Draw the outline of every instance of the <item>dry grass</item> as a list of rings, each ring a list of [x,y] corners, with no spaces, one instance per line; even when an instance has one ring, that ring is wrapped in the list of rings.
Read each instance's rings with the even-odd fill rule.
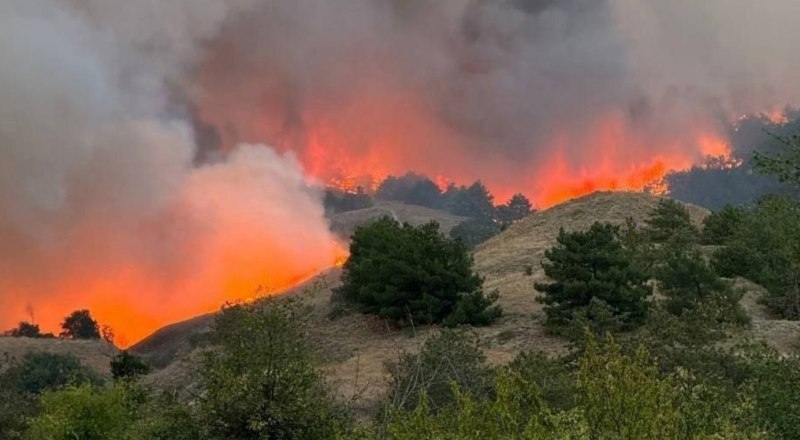
[[[106,377],[110,377],[110,359],[119,352],[113,345],[101,340],[78,340],[44,339],[5,337],[0,337],[0,356],[7,355],[16,360],[20,359],[30,352],[41,352],[72,355],[80,359],[83,365]]]
[[[385,216],[416,226],[435,221],[439,223],[441,231],[448,235],[450,230],[466,219],[443,211],[414,205],[409,205],[397,202],[377,201],[372,207],[333,215],[331,219],[331,228],[334,232],[343,237],[350,237],[357,226],[379,218]]]

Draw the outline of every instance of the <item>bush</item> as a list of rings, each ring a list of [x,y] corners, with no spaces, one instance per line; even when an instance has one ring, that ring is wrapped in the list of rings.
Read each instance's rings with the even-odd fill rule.
[[[375,195],[380,199],[399,201],[404,203],[434,208],[441,208],[443,204],[442,192],[434,182],[423,176],[412,173],[408,173],[402,177],[388,176],[380,185]]]
[[[493,221],[470,219],[458,224],[450,232],[451,238],[460,240],[470,248],[473,248],[500,233],[502,229],[501,226]]]
[[[78,339],[101,339],[100,329],[97,322],[91,316],[89,310],[79,310],[74,312],[65,318],[61,325],[62,329],[60,336],[65,338]]]
[[[15,387],[26,393],[37,395],[50,390],[56,390],[69,385],[79,385],[89,383],[100,383],[101,381],[97,374],[83,366],[77,358],[71,355],[48,353],[32,352],[24,356],[21,362],[9,368],[3,375],[15,378]]]
[[[500,223],[504,225],[512,224],[525,218],[533,212],[531,203],[523,194],[517,193],[511,197],[507,203],[497,207],[497,216]]]
[[[412,409],[417,405],[420,392],[425,394],[429,408],[435,411],[445,406],[455,403],[456,397],[453,391],[454,383],[461,390],[475,396],[485,396],[491,389],[491,369],[487,366],[478,339],[474,334],[463,331],[449,330],[445,329],[425,341],[419,353],[402,355],[397,363],[387,363],[387,369],[390,375],[390,384],[388,406],[394,408]]]
[[[349,426],[350,418],[335,402],[316,364],[311,343],[307,338],[305,322],[308,309],[296,300],[271,298],[260,302],[225,306],[216,321],[214,337],[218,347],[207,352],[201,366],[202,382],[205,391],[200,400],[200,419],[207,436],[217,439],[312,438],[330,438]]]
[[[468,187],[461,186],[461,187],[450,186],[444,194],[445,206],[448,211],[456,215],[462,216],[486,222],[490,222],[494,220],[496,216],[496,211],[493,202],[494,200],[492,195],[482,182],[477,181]]]
[[[731,238],[727,240],[724,247],[716,251],[712,260],[712,266],[722,276],[742,276],[767,288],[768,294],[763,300],[773,314],[786,319],[800,319],[800,247],[800,203],[787,198],[771,196],[762,199],[754,206],[744,211],[743,220]]]
[[[45,335],[41,333],[40,329],[38,325],[26,322],[20,322],[17,328],[15,328],[9,331],[8,334],[13,337],[17,337],[40,338],[45,337]]]
[[[535,384],[543,400],[552,408],[559,410],[569,410],[575,407],[576,376],[572,368],[568,367],[566,359],[552,359],[544,352],[521,352],[506,367],[507,371],[518,376],[526,382]]]
[[[117,386],[97,390],[89,384],[60,390],[47,392],[41,397],[41,413],[30,421],[26,439],[33,440],[70,440],[74,439],[91,440],[127,439],[129,425],[135,416],[128,402],[128,388]]]
[[[666,308],[672,313],[679,316],[685,311],[693,308],[700,302],[712,297],[724,298],[727,305],[734,312],[739,309],[738,296],[733,294],[730,284],[720,278],[709,266],[698,249],[688,246],[674,246],[664,252],[666,260],[662,262],[656,270],[656,275],[661,289],[661,293],[667,297]]]
[[[545,274],[553,281],[549,283],[536,283],[534,288],[545,294],[539,299],[546,304],[547,325],[552,330],[558,331],[568,326],[578,312],[585,312],[592,302],[598,300],[610,309],[613,317],[619,319],[624,329],[632,328],[642,323],[646,317],[647,305],[645,299],[652,291],[646,283],[648,276],[632,265],[631,257],[618,238],[618,228],[609,224],[594,223],[586,232],[560,232],[556,246],[545,252],[547,261],[543,263]]]
[[[683,203],[668,199],[661,199],[657,206],[646,221],[644,230],[647,234],[652,242],[657,243],[663,243],[672,240],[677,240],[683,242],[687,241],[691,242],[695,240],[698,234],[696,227],[692,224],[690,215],[686,207]]]
[[[472,271],[473,260],[463,243],[445,238],[438,230],[438,225],[434,223],[416,227],[407,224],[401,225],[387,216],[373,223],[356,229],[350,247],[350,256],[343,268],[342,285],[339,291],[343,298],[357,307],[360,312],[371,314],[402,324],[419,323],[427,324],[442,323],[452,326],[464,324],[485,325],[490,323],[500,315],[500,308],[491,305],[496,299],[496,295],[485,296],[482,290],[483,280]]]
[[[745,211],[741,208],[726,205],[721,210],[714,212],[703,220],[704,227],[702,231],[702,240],[704,244],[713,245],[721,245],[726,243],[732,239],[744,221]]]
[[[348,193],[328,189],[325,194],[324,205],[327,213],[339,213],[356,210],[368,208],[374,205],[372,198],[369,194],[365,193],[360,186],[356,193]]]
[[[147,374],[150,372],[150,367],[140,358],[131,354],[126,350],[114,356],[110,363],[112,375],[115,380],[124,379],[122,380],[134,379]]]

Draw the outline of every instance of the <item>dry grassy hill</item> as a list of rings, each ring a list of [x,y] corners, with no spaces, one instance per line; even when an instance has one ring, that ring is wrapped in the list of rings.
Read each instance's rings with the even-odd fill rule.
[[[335,214],[331,217],[331,230],[342,237],[349,237],[357,226],[361,225],[384,216],[390,217],[402,222],[416,226],[434,221],[438,222],[443,233],[448,234],[453,227],[466,220],[466,218],[454,215],[444,211],[420,206],[388,201],[376,201],[374,206],[367,208]]]
[[[532,283],[544,277],[541,267],[544,251],[554,244],[560,228],[571,230],[587,229],[594,221],[622,223],[629,217],[641,222],[658,203],[658,197],[637,193],[596,193],[535,214],[478,247],[475,251],[476,270],[485,277],[487,290],[498,290],[505,314],[495,325],[477,330],[485,344],[485,351],[490,363],[505,363],[521,351],[534,349],[556,353],[566,348],[562,340],[551,337],[544,332],[542,306],[535,301],[536,294]],[[417,338],[410,337],[409,331],[392,329],[378,319],[356,314],[333,320],[329,319],[331,289],[338,285],[340,272],[332,269],[315,280],[286,293],[290,295],[305,295],[312,306],[312,338],[318,342],[325,366],[344,398],[360,395],[359,404],[366,414],[374,406],[385,389],[384,363],[393,360],[402,352],[416,350],[424,338],[436,330],[428,328],[416,329]],[[200,334],[209,330],[212,316],[204,316],[165,328],[135,346],[133,350],[152,359],[180,359],[151,375],[147,380],[152,384],[190,390],[198,353],[193,351]],[[777,341],[776,332],[790,335],[777,343],[780,349],[792,339],[790,330],[798,328],[796,323],[777,323],[758,313],[752,291],[746,296],[747,306],[755,315],[752,336]],[[689,205],[693,221],[699,224],[709,211]],[[346,217],[354,225],[375,217],[355,212]],[[401,220],[409,220],[400,216],[402,209],[394,204],[391,208]],[[525,274],[530,266],[532,275]],[[741,287],[755,289],[736,282]],[[370,208],[374,212],[384,208]]]
[[[8,356],[16,360],[20,359],[30,352],[41,352],[72,355],[78,358],[87,367],[105,377],[110,377],[110,360],[119,351],[113,345],[101,340],[72,340],[21,338],[3,336],[0,339],[0,357]]]

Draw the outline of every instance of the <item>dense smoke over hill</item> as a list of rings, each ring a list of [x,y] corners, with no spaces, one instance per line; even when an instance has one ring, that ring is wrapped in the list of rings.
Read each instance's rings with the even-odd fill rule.
[[[90,0],[28,0],[0,4],[0,299],[4,309],[0,324],[7,327],[31,310],[48,329],[72,308],[87,307],[131,340],[166,322],[215,307],[222,299],[247,296],[256,284],[279,287],[331,264],[340,252],[326,228],[320,197],[310,178],[346,185],[359,176],[381,177],[413,170],[447,181],[468,182],[480,178],[502,199],[520,189],[542,206],[597,188],[639,188],[672,168],[685,169],[711,155],[727,153],[724,127],[742,113],[770,112],[800,102],[799,59],[795,46],[800,6],[795,0],[774,0],[764,4],[743,0],[672,1],[644,0],[412,0],[168,0],[157,2]]]
[[[311,186],[295,159],[262,146],[247,145],[234,147],[224,160],[198,168],[193,167],[195,147],[190,124],[168,111],[165,83],[183,67],[169,63],[191,58],[194,43],[179,27],[181,17],[192,30],[203,29],[196,16],[188,15],[190,2],[174,11],[142,11],[128,3],[112,6],[105,2],[26,1],[0,5],[0,180],[0,328],[6,329],[20,320],[34,318],[51,331],[70,310],[86,307],[130,343],[168,322],[217,308],[223,301],[251,296],[258,285],[277,289],[332,265],[340,250],[329,233],[321,205],[322,191]]]
[[[594,188],[637,188],[672,168],[683,169],[703,161],[703,155],[726,154],[726,126],[741,114],[777,111],[800,98],[800,87],[794,79],[800,61],[791,35],[792,23],[800,17],[800,5],[790,0],[781,0],[758,5],[743,0],[681,1],[631,0],[495,1],[457,0],[442,2],[371,0],[277,0],[262,5],[228,21],[217,38],[210,41],[190,91],[202,119],[216,127],[224,144],[265,139],[287,150],[296,151],[310,172],[325,180],[340,181],[370,175],[378,178],[411,170],[447,181],[467,182],[480,177],[502,199],[520,189],[542,206]]]

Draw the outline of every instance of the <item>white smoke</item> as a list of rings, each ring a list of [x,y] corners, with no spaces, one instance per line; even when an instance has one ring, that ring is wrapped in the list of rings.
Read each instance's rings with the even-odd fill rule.
[[[320,189],[304,176],[296,159],[262,146],[238,146],[222,161],[197,168],[193,164],[196,151],[191,124],[170,103],[170,84],[187,74],[203,40],[214,35],[229,11],[217,2],[180,1],[160,2],[13,0],[0,5],[0,219],[0,325],[8,327],[27,316],[31,305],[44,328],[53,329],[61,316],[84,306],[131,341],[162,324],[215,308],[225,301],[251,295],[260,284],[274,288],[332,264],[338,249],[324,218]]]

